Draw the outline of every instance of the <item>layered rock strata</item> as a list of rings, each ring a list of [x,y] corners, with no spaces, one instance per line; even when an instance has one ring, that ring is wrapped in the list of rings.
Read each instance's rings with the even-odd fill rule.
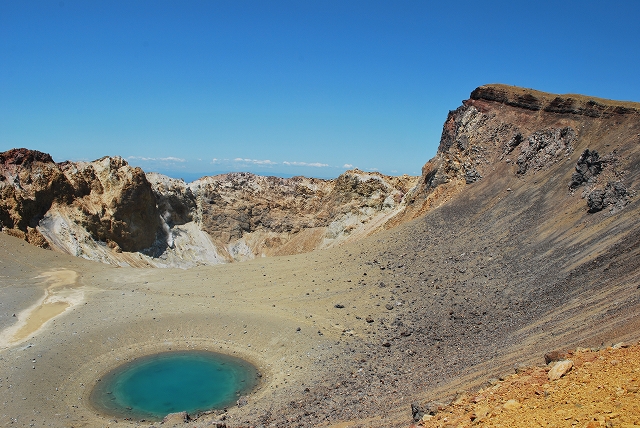
[[[623,208],[631,194],[623,182],[624,172],[617,167],[615,146],[628,142],[635,143],[638,139],[632,128],[640,118],[640,108],[637,103],[613,101],[578,95],[556,95],[528,89],[496,84],[482,86],[474,90],[458,109],[449,112],[436,156],[424,165],[420,182],[407,196],[408,208],[400,219],[412,218],[449,200],[466,186],[475,183],[497,169],[505,169],[505,173],[525,178],[550,168],[553,164],[565,162],[572,164],[567,169],[575,169],[576,174],[567,185],[572,192],[583,184],[586,188],[582,195],[587,201],[587,209],[592,213],[607,208],[613,211]],[[591,154],[588,147],[577,163],[569,161],[577,148],[585,145],[611,147],[600,161],[597,151]],[[598,176],[604,168],[605,174]]]

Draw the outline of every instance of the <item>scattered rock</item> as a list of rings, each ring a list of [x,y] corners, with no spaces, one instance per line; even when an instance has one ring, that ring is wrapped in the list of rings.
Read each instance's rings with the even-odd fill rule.
[[[412,403],[411,405],[411,409],[412,415],[414,421],[417,422],[421,420],[425,414],[425,411],[419,407],[420,406],[416,403]]]
[[[345,306],[341,304],[335,304],[335,306],[333,307],[340,309],[344,308]]]
[[[391,310],[395,307],[394,306],[388,303],[386,305],[385,303],[385,307],[387,310]]]
[[[238,407],[242,407],[248,404],[248,402],[247,397],[243,396],[241,396],[237,401],[237,405]]]
[[[444,403],[436,401],[430,401],[424,405],[424,412],[427,414],[431,415],[435,415],[441,410],[447,407]]]
[[[181,412],[171,413],[165,416],[162,421],[162,424],[171,426],[182,425],[190,420],[189,415],[184,411]]]
[[[518,363],[514,365],[514,370],[516,374],[520,374],[526,371],[528,367],[527,365],[520,363]]]
[[[613,350],[614,349],[628,348],[629,346],[630,345],[624,342],[620,342],[613,345],[612,346]]]
[[[551,369],[548,373],[548,379],[552,381],[559,379],[563,376],[569,371],[570,371],[573,366],[573,361],[569,360],[563,360],[555,363]]]
[[[374,318],[370,315],[368,315],[365,320],[366,320],[367,323],[372,323],[374,322]]]
[[[544,355],[545,363],[547,365],[553,362],[559,361],[567,359],[567,352],[563,351],[555,350]]]

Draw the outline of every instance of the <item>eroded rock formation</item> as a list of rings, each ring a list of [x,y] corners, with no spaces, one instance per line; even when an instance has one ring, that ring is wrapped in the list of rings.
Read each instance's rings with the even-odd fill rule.
[[[362,238],[386,226],[390,219],[402,211],[404,195],[415,185],[417,178],[408,176],[394,177],[354,170],[345,173],[333,181],[302,177],[285,178],[260,176],[249,173],[233,173],[210,177],[205,177],[188,184],[156,174],[148,174],[159,201],[166,202],[160,211],[170,222],[171,238],[177,249],[201,245],[194,242],[185,242],[191,235],[182,229],[194,224],[213,244],[219,261],[244,260],[261,256],[294,254],[332,246]]]
[[[417,217],[455,197],[462,190],[498,173],[527,180],[550,173],[558,164],[567,176],[568,194],[582,196],[587,212],[614,214],[626,206],[635,193],[624,170],[619,164],[630,144],[638,144],[638,135],[633,131],[640,117],[639,105],[574,95],[557,95],[502,85],[487,85],[475,89],[461,107],[449,112],[436,156],[424,165],[421,177],[392,177],[356,170],[348,171],[332,181],[301,177],[285,178],[259,176],[248,173],[234,173],[202,178],[190,183],[131,167],[120,157],[105,157],[93,162],[54,162],[48,154],[19,148],[0,154],[0,221],[4,230],[34,244],[109,263],[136,266],[187,266],[238,261],[264,256],[295,254],[351,242]]]
[[[14,149],[0,155],[2,170],[0,176],[0,221],[5,232],[22,238],[35,245],[57,249],[77,256],[119,265],[146,266],[186,266],[244,260],[260,256],[299,253],[332,246],[364,237],[385,226],[389,220],[403,209],[403,197],[415,184],[417,177],[388,177],[378,173],[367,173],[357,170],[349,171],[332,181],[301,177],[288,178],[264,177],[246,173],[235,173],[203,178],[190,184],[155,173],[147,174],[118,157],[105,157],[92,162],[56,162],[47,154],[26,149]]]
[[[462,106],[450,112],[444,126],[437,155],[425,164],[420,184],[406,197],[409,207],[401,218],[413,217],[449,200],[463,188],[481,179],[498,168],[509,174],[515,174],[524,178],[549,169],[553,164],[568,162],[567,170],[577,169],[569,184],[572,191],[584,183],[587,189],[582,196],[587,200],[589,212],[596,212],[607,206],[621,209],[630,195],[623,181],[623,173],[615,168],[615,146],[637,140],[638,136],[632,132],[630,124],[640,120],[640,111],[636,103],[619,102],[578,95],[556,95],[533,90],[496,84],[481,86],[472,92],[470,99],[464,101]],[[612,148],[602,159],[587,150],[577,163],[571,163],[571,157],[577,149],[579,154],[592,143]],[[604,167],[610,171],[605,180],[597,176]]]
[[[6,232],[23,238],[33,244],[45,247],[52,246],[74,253],[69,246],[78,231],[83,231],[84,238],[103,243],[116,250],[138,251],[153,245],[160,222],[154,193],[142,169],[129,166],[121,157],[105,158],[89,163],[75,163],[67,162],[56,164],[48,154],[26,149],[14,149],[0,154],[1,169],[0,174],[0,220]]]

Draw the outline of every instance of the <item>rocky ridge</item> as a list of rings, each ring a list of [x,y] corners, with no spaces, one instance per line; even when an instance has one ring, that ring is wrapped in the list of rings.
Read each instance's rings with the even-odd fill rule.
[[[570,159],[580,138],[582,141],[601,140],[607,147],[618,142],[628,130],[623,123],[636,121],[640,116],[638,103],[619,102],[578,95],[556,95],[528,89],[495,84],[482,86],[474,90],[462,106],[450,112],[445,122],[439,147],[436,156],[424,165],[420,183],[407,196],[407,202],[412,208],[405,211],[405,216],[414,217],[451,199],[467,185],[482,179],[503,162],[510,166],[510,172],[522,177],[549,168],[552,164]],[[583,198],[588,199],[590,213],[604,209],[624,206],[630,195],[621,181],[623,174],[617,163],[618,153],[612,149],[601,160],[597,152],[590,153],[588,147],[576,164],[576,171],[569,185],[572,192],[585,183]],[[612,135],[607,135],[605,129],[613,131]],[[607,173],[597,178],[605,168]],[[633,139],[635,135],[624,136]]]
[[[448,114],[436,156],[425,164],[421,177],[392,177],[355,170],[346,172],[333,181],[301,177],[285,178],[257,176],[249,173],[234,173],[202,178],[190,183],[130,167],[121,157],[103,158],[93,162],[64,162],[56,165],[48,154],[23,149],[15,149],[1,154],[0,221],[5,232],[21,237],[33,244],[116,265],[182,267],[238,261],[265,256],[295,254],[356,241],[377,231],[402,224],[452,199],[467,186],[474,184],[505,164],[513,175],[524,178],[571,158],[579,141],[597,138],[607,142],[605,148],[623,137],[615,132],[624,128],[620,124],[635,120],[640,114],[636,104],[615,102],[576,95],[556,95],[503,85],[486,85],[475,89],[461,107]],[[586,147],[577,161],[568,188],[571,193],[579,192],[591,214],[605,209],[612,212],[622,210],[634,193],[625,184],[617,149],[612,149],[601,155],[595,148]]]
[[[221,338],[274,368],[264,374],[264,389],[220,415],[194,415],[188,426],[209,426],[221,415],[228,426],[408,426],[413,419],[413,410],[426,410],[432,402],[450,403],[458,390],[476,390],[493,378],[505,378],[517,367],[542,364],[542,354],[554,349],[597,348],[620,341],[637,342],[640,329],[640,231],[637,226],[640,206],[635,195],[640,185],[640,123],[637,104],[612,102],[576,96],[561,96],[490,84],[449,115],[437,156],[426,165],[418,186],[408,191],[391,223],[403,223],[346,246],[294,256],[259,259],[247,263],[173,271],[118,269],[40,252],[47,265],[77,265],[86,284],[96,288],[92,300],[73,309],[74,328],[62,324],[34,338],[35,347],[27,351],[36,358],[41,346],[51,351],[43,355],[57,379],[34,392],[32,385],[44,375],[27,364],[20,368],[12,357],[24,351],[14,347],[0,364],[14,387],[3,389],[9,409],[29,421],[44,418],[45,405],[50,415],[66,411],[71,422],[108,425],[93,409],[81,407],[76,392],[95,378],[95,363],[108,355],[123,357],[107,338],[115,336],[125,354],[153,336],[152,343],[172,344],[210,334],[215,340]],[[14,238],[2,237],[7,272],[30,280],[32,269],[21,255],[37,252],[15,244]],[[183,185],[177,181],[158,214],[172,231],[203,221],[204,209],[184,218],[170,216],[171,195],[182,195]],[[244,234],[260,232],[270,217],[252,222],[253,208],[235,220]],[[576,98],[569,110],[547,112],[546,106],[557,98]],[[71,388],[54,400],[47,399],[59,381]],[[79,360],[93,375],[72,375]],[[579,373],[580,362],[573,357],[574,369],[555,383]],[[504,400],[487,404],[492,411],[513,398],[504,396]],[[8,296],[16,282],[9,278],[4,291]],[[237,215],[230,211],[210,211],[208,215]],[[192,188],[196,208],[202,203]],[[219,177],[220,182],[245,178]],[[14,320],[5,308],[5,322]]]
[[[346,172],[333,181],[301,177],[286,178],[264,177],[248,173],[234,173],[202,178],[190,183],[134,168],[120,157],[105,157],[93,162],[65,162],[56,164],[48,154],[24,149],[15,149],[2,153],[0,221],[5,232],[22,238],[33,244],[93,260],[119,265],[168,267],[173,266],[183,267],[245,260],[268,255],[294,254],[354,241],[385,227],[386,223],[404,208],[403,199],[418,177],[392,177],[355,170]]]
[[[6,232],[25,239],[31,243],[45,247],[52,247],[71,252],[88,239],[102,243],[115,251],[138,251],[153,244],[159,222],[153,192],[142,170],[130,167],[123,159],[105,157],[91,163],[81,162],[77,163],[65,162],[57,165],[48,154],[24,149],[14,149],[0,154],[1,171],[0,176],[0,222]]]

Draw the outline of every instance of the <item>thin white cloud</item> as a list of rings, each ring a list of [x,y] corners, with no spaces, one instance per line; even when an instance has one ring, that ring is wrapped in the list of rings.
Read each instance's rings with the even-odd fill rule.
[[[236,158],[233,160],[237,162],[248,163],[258,165],[276,165],[277,163],[270,160],[262,160],[252,159],[240,158]]]
[[[302,162],[294,162],[284,161],[283,164],[289,166],[296,166],[317,167],[327,167],[330,165],[326,164],[317,162],[312,163]]]
[[[182,158],[173,157],[155,158],[150,157],[134,156],[130,156],[126,159],[130,160],[151,161],[175,162],[186,162],[186,160]]]
[[[353,165],[351,164],[344,164],[343,167],[344,168],[348,169],[353,168]]]

